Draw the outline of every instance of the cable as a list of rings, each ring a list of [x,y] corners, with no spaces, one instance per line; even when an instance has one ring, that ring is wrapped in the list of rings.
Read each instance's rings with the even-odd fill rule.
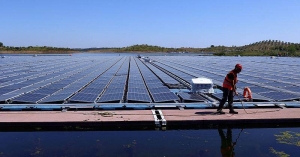
[[[240,98],[238,94],[237,93],[238,98],[240,101],[244,110],[247,114],[249,114],[246,110],[241,99]]]
[[[249,113],[247,112],[243,104],[243,102],[240,98],[239,95],[237,95],[239,100],[240,100],[241,103],[244,110],[247,114],[254,114],[259,113],[257,112],[259,111]],[[279,109],[276,110],[268,111],[258,112],[260,113],[272,112],[276,112],[281,110]],[[281,109],[282,109],[282,108],[281,107]]]

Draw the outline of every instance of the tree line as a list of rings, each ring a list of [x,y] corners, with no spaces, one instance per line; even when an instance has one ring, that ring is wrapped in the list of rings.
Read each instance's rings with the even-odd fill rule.
[[[211,46],[211,50],[217,53],[214,54],[216,55],[245,55],[250,56],[248,55],[259,56],[267,56],[265,55],[272,56],[300,56],[300,44],[296,43],[286,42],[278,40],[262,40],[264,41],[260,41],[246,45],[238,47],[236,46],[226,47],[222,46],[214,47],[216,46]],[[215,49],[218,48],[218,50]]]
[[[62,48],[43,46],[14,47],[10,46],[4,46],[2,42],[0,42],[0,51],[12,51],[17,53],[24,52],[36,51],[44,53],[64,53],[81,51],[84,52],[160,52],[171,53],[175,52],[186,53],[213,53],[214,55],[223,56],[241,55],[250,56],[300,56],[300,44],[298,43],[285,42],[277,40],[264,40],[242,46],[228,46],[218,45],[220,46],[211,45],[210,47],[204,48],[183,47],[177,48],[170,48],[166,47],[156,46],[145,44],[138,44],[130,46],[124,47],[118,47],[116,48],[112,47],[94,48],[80,49]]]
[[[1,41],[0,44],[0,51],[8,52],[19,53],[26,52],[24,53],[28,52],[32,52],[51,53],[51,52],[62,53],[66,52],[66,53],[70,51],[74,51],[73,49],[67,48],[52,47],[46,46],[36,46],[20,47],[8,46],[4,46],[4,45]]]

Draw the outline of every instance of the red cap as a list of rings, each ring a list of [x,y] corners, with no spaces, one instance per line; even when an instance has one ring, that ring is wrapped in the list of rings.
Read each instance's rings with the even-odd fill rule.
[[[242,70],[242,65],[240,64],[236,64],[235,68],[237,68],[241,70]]]

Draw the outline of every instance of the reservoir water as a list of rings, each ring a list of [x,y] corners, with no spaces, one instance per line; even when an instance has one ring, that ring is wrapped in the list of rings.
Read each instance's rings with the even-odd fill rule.
[[[233,156],[254,157],[276,157],[299,156],[300,152],[300,128],[262,128],[256,129],[225,128],[221,129],[188,130],[146,131],[85,131],[31,132],[0,132],[0,138],[1,142],[0,147],[0,157],[24,157],[31,156],[62,157],[62,156],[71,157],[76,156],[81,157],[93,156],[106,157],[172,157],[217,157],[222,156],[222,151],[225,155],[227,149],[233,148],[233,152],[229,151],[229,155]]]

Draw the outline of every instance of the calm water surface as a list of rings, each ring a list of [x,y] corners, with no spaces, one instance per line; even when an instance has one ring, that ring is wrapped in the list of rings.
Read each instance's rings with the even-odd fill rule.
[[[23,157],[35,156],[58,157],[70,157],[75,156],[84,157],[88,156],[115,157],[181,157],[217,157],[222,156],[221,151],[224,155],[227,149],[227,156],[232,156],[255,157],[259,156],[268,157],[274,157],[282,155],[299,156],[300,152],[300,128],[279,128],[251,129],[218,129],[188,130],[147,131],[80,131],[36,132],[0,132],[0,138],[1,142],[0,147],[0,157]],[[232,147],[234,152],[230,151]]]

